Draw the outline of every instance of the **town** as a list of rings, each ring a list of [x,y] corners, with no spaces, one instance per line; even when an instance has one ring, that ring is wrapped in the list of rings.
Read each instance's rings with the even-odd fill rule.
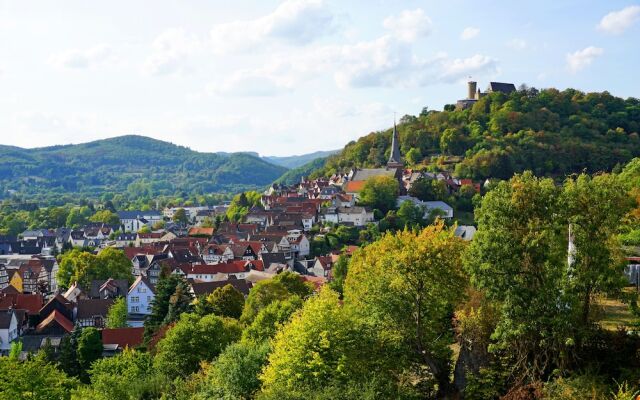
[[[21,340],[24,354],[37,351],[48,342],[55,346],[77,326],[101,328],[105,355],[142,343],[144,319],[150,314],[156,285],[163,271],[186,278],[194,298],[206,296],[229,284],[246,296],[252,285],[282,272],[290,271],[318,287],[333,279],[332,266],[342,257],[349,257],[358,246],[355,238],[319,255],[311,245],[342,226],[357,232],[379,222],[370,207],[358,205],[360,193],[370,178],[386,177],[398,182],[397,206],[409,201],[427,220],[431,214],[451,223],[454,218],[454,208],[442,200],[424,201],[407,194],[417,180],[440,183],[448,195],[464,191],[479,193],[488,182],[479,183],[468,179],[457,179],[446,173],[417,172],[404,168],[398,143],[397,132],[394,128],[391,155],[386,167],[373,169],[353,169],[345,173],[312,180],[305,179],[293,186],[273,184],[260,197],[259,204],[251,207],[240,222],[224,221],[229,205],[172,207],[162,210],[117,211],[119,224],[91,223],[83,227],[24,231],[17,237],[0,236],[0,311],[6,312],[0,325],[1,351],[7,355],[14,340]],[[131,276],[127,279],[106,276],[85,283],[73,282],[66,287],[58,283],[59,265],[56,256],[74,248],[91,249],[96,255],[108,248],[121,249],[131,264]],[[109,310],[119,296],[127,300],[127,327],[107,328],[105,324]],[[467,241],[473,238],[475,226],[458,224],[455,234]],[[217,221],[216,227],[203,227],[206,221]],[[182,222],[175,222],[177,214],[183,216]]]

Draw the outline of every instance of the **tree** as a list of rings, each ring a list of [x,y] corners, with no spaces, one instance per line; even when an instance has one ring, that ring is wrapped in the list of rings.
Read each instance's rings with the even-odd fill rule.
[[[592,177],[582,174],[577,177],[567,179],[564,184],[561,201],[566,209],[568,223],[570,224],[575,250],[570,271],[571,289],[580,298],[581,322],[585,327],[589,324],[591,316],[591,306],[594,295],[601,293],[618,294],[627,282],[624,272],[625,263],[617,239],[621,226],[620,222],[631,209],[632,203],[631,198],[614,175],[604,174]]]
[[[418,227],[424,224],[424,216],[425,212],[424,209],[417,205],[413,202],[409,200],[405,200],[401,205],[397,212],[397,215],[401,222],[403,226],[410,228],[414,227]]]
[[[187,224],[189,222],[189,218],[184,208],[180,208],[175,211],[173,215],[172,220],[177,223]]]
[[[203,304],[201,314],[212,313],[220,316],[239,319],[242,313],[244,304],[244,295],[234,288],[230,283],[221,288],[217,288],[205,298],[201,300]]]
[[[422,161],[423,157],[419,149],[414,147],[412,147],[406,154],[405,158],[410,165],[414,165],[418,164]]]
[[[122,328],[128,326],[127,321],[128,317],[128,313],[126,300],[124,297],[120,297],[114,301],[107,314],[106,327],[109,328]]]
[[[376,242],[355,253],[352,257],[344,288],[345,305],[352,308],[359,317],[370,322],[387,342],[391,353],[395,349],[398,364],[406,367],[417,365],[427,368],[436,380],[440,393],[447,393],[450,389],[449,377],[451,356],[449,345],[453,342],[450,316],[456,303],[460,301],[465,290],[466,280],[460,265],[464,245],[463,241],[455,237],[453,229],[447,229],[442,222],[416,233],[405,230],[394,234],[388,233]]]
[[[98,279],[104,280],[109,278],[118,279],[126,279],[132,282],[131,269],[131,262],[127,258],[122,250],[109,247],[104,249],[96,256],[90,253],[76,249],[70,251],[63,254],[60,259],[60,265],[57,276],[58,282],[62,287],[69,287],[73,282],[77,282],[84,288],[90,287],[91,281]]]
[[[151,233],[151,228],[147,225],[143,225],[137,232],[137,233],[146,234]]]
[[[178,312],[185,309],[184,302],[191,302],[190,297],[186,294],[189,293],[188,284],[185,279],[177,275],[171,274],[161,276],[156,286],[155,295],[151,305],[151,312],[144,321],[145,333],[145,339],[149,340],[162,325],[171,322],[179,317]],[[173,297],[179,289],[181,287],[179,296]],[[173,298],[173,309],[172,306],[172,296]]]
[[[268,363],[260,377],[263,385],[260,398],[309,398],[302,394],[322,390],[326,387],[334,385],[344,389],[359,382],[372,380],[382,376],[389,380],[391,376],[391,357],[384,357],[382,348],[376,341],[374,331],[368,327],[349,310],[342,307],[336,293],[325,286],[318,295],[311,298],[306,302],[302,310],[294,315],[293,319],[278,332],[272,342],[273,349],[268,358]],[[380,398],[397,398],[389,393],[380,393]]]
[[[257,315],[250,325],[245,328],[242,337],[243,341],[248,341],[261,342],[272,338],[283,325],[287,323],[295,312],[302,307],[303,302],[299,296],[291,296],[284,300],[278,300],[274,301],[259,311]]]
[[[0,357],[0,374],[3,378],[0,381],[0,398],[4,399],[19,400],[66,400],[70,399],[71,390],[77,385],[77,381],[59,370],[53,365],[45,361],[42,356],[37,356],[24,361],[14,360],[7,357]]]
[[[381,210],[384,213],[396,207],[396,199],[398,195],[399,187],[398,181],[394,177],[386,176],[374,176],[366,180],[360,195],[361,203],[370,207]]]
[[[170,378],[179,377],[185,377],[197,371],[202,361],[210,361],[219,355],[226,346],[238,340],[243,329],[237,320],[211,315],[207,315],[201,318],[194,314],[181,314],[180,319],[167,331],[166,336],[157,344],[154,366],[158,371]]]
[[[66,226],[71,227],[79,227],[86,224],[90,215],[92,214],[91,210],[86,206],[81,207],[75,207],[71,209],[67,218],[66,222]]]
[[[345,279],[347,275],[349,262],[349,258],[345,255],[341,255],[338,259],[333,265],[332,270],[333,280],[329,282],[329,286],[335,291],[341,294],[343,293],[343,288]],[[377,240],[378,236],[374,239]]]
[[[212,398],[249,399],[253,397],[260,387],[259,375],[266,362],[270,347],[267,341],[255,343],[251,342],[240,342],[229,345],[220,355],[214,363],[207,367],[205,371],[205,383],[196,398]]]
[[[88,219],[91,222],[103,223],[111,225],[120,225],[120,220],[117,214],[109,210],[105,209],[97,212],[92,216]]]
[[[250,291],[247,297],[241,317],[241,321],[248,324],[251,323],[260,310],[277,300],[284,300],[291,296],[291,294],[283,284],[272,279],[257,282]]]
[[[493,337],[496,342],[494,350],[504,351],[518,361],[513,367],[520,376],[535,379],[561,365],[568,346],[575,340],[572,330],[572,301],[566,290],[567,265],[567,231],[561,225],[563,212],[559,189],[551,179],[537,178],[528,172],[500,183],[485,196],[480,207],[476,209],[477,232],[465,256],[465,265],[476,288],[485,292],[489,299],[501,305],[499,310],[500,318]]]
[[[82,329],[78,338],[77,351],[78,361],[81,373],[80,376],[83,381],[88,380],[88,372],[93,362],[102,357],[103,347],[100,331],[93,327],[87,327]]]
[[[169,388],[170,381],[155,372],[153,368],[153,357],[148,353],[124,348],[124,351],[114,356],[97,360],[92,365],[90,372],[91,385],[75,393],[74,392],[73,400],[119,400],[160,398]]]
[[[315,288],[314,285],[309,282],[307,282],[298,274],[290,271],[286,271],[279,274],[272,278],[274,282],[281,283],[287,290],[291,295],[295,295],[301,297],[299,298],[305,299],[312,294]]]

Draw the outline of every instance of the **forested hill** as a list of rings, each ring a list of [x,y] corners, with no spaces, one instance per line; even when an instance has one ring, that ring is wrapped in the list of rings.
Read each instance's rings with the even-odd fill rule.
[[[493,93],[479,100],[471,109],[455,111],[453,105],[446,106],[444,111],[424,111],[418,116],[404,116],[398,126],[402,152],[407,165],[420,166],[430,165],[434,168],[450,170],[459,176],[479,179],[493,177],[509,179],[513,173],[530,170],[539,175],[562,176],[571,173],[584,171],[591,172],[610,170],[618,163],[622,164],[640,155],[640,102],[637,98],[622,99],[607,93],[585,93],[572,89],[563,90],[525,88],[509,94]],[[384,165],[390,153],[391,129],[385,131],[372,133],[348,144],[340,153],[328,159],[324,168],[317,171],[313,175],[329,174],[355,166],[370,167]]]
[[[97,197],[107,192],[120,193],[128,192],[133,196],[152,196],[185,192],[190,193],[232,192],[261,187],[269,184],[282,175],[288,169],[270,163],[258,157],[245,153],[202,153],[169,143],[141,136],[123,136],[81,144],[28,149],[0,145],[0,198],[16,191],[21,197],[38,199],[72,193],[90,197]]]

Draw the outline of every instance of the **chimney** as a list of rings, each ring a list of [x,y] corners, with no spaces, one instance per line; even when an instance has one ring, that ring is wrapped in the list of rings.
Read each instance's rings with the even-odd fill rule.
[[[476,94],[477,82],[473,81],[469,81],[468,84],[468,99],[474,99]]]

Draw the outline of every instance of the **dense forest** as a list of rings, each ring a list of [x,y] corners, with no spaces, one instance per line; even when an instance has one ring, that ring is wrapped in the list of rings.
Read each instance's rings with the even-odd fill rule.
[[[61,195],[72,194],[95,199],[106,193],[128,194],[133,198],[147,197],[180,193],[201,194],[220,192],[235,192],[262,187],[272,182],[285,172],[286,168],[272,164],[248,153],[202,153],[169,143],[140,136],[124,136],[81,144],[28,149],[0,145],[0,199],[16,192],[21,196],[39,200],[53,199]]]
[[[634,98],[622,99],[607,93],[586,93],[571,89],[560,91],[556,89],[539,90],[523,86],[518,90],[508,95],[498,92],[492,93],[476,102],[473,107],[465,110],[456,110],[454,105],[447,105],[442,112],[424,109],[419,116],[403,116],[398,126],[402,152],[407,165],[451,171],[458,176],[477,179],[492,178],[508,179],[515,173],[530,170],[539,175],[560,177],[579,172],[611,171],[617,164],[623,164],[640,154],[640,100]],[[388,157],[391,138],[390,130],[370,134],[348,144],[341,153],[329,158],[324,168],[313,175],[329,174],[353,167],[371,167],[384,165]]]

